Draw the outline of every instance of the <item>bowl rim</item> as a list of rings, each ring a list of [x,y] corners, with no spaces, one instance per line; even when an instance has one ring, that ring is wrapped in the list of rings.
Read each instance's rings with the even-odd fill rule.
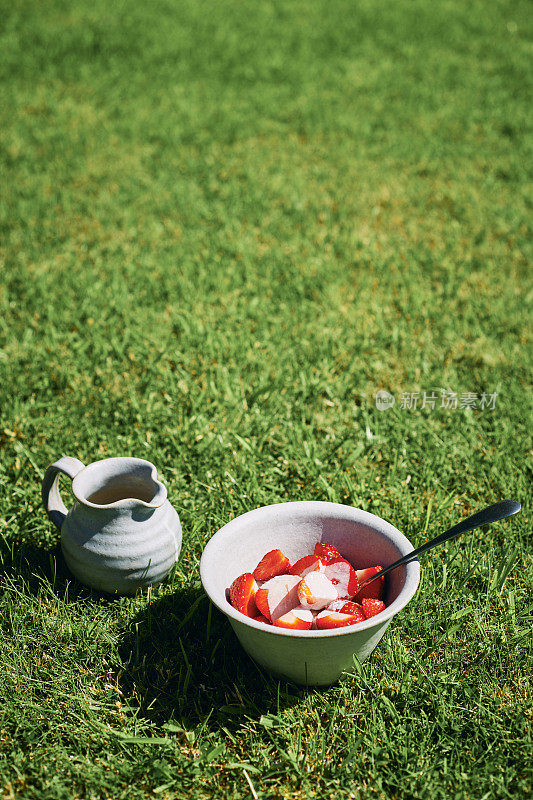
[[[326,501],[299,500],[271,504],[253,509],[235,517],[215,532],[204,548],[200,561],[200,575],[203,588],[211,602],[230,620],[255,629],[267,635],[286,636],[293,638],[320,639],[335,636],[352,635],[387,622],[407,605],[417,591],[420,580],[420,566],[418,558],[404,565],[406,576],[404,586],[395,600],[382,612],[362,622],[336,629],[298,631],[276,627],[254,620],[231,606],[227,599],[223,604],[217,601],[211,588],[210,567],[211,554],[218,548],[220,541],[231,529],[253,521],[254,517],[262,517],[275,509],[290,507],[312,508],[326,518],[344,519],[369,525],[391,534],[402,556],[415,548],[406,536],[388,521],[370,512],[354,507]]]

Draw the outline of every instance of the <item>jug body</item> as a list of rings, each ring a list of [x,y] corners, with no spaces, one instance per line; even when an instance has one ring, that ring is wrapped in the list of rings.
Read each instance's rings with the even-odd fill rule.
[[[82,583],[103,592],[133,595],[139,588],[155,585],[166,577],[177,559],[181,548],[182,534],[179,516],[168,500],[165,487],[157,480],[155,466],[144,459],[128,458],[113,458],[95,462],[86,467],[76,459],[64,458],[49,467],[43,482],[43,501],[49,517],[61,530],[61,546],[67,566]],[[75,499],[74,505],[67,511],[59,495],[58,482],[60,472],[73,478],[72,489]]]

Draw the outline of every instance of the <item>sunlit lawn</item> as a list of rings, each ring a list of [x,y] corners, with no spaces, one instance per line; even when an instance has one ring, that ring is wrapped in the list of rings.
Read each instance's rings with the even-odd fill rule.
[[[528,2],[337,0],[207,0],[0,2],[0,527],[2,563],[0,610],[0,772],[4,798],[343,798],[520,798],[529,795],[531,548],[526,460],[530,452],[531,164],[530,138],[531,44]],[[475,510],[506,497],[526,505],[517,518],[465,536],[424,558],[420,591],[392,626],[370,661],[329,689],[307,691],[262,672],[243,654],[225,619],[210,607],[200,585],[198,563],[204,545],[220,526],[242,511],[277,501],[319,498],[361,507],[389,519],[417,545]],[[111,455],[137,455],[155,462],[183,522],[184,544],[178,566],[163,586],[134,598],[116,599],[93,595],[70,578],[58,547],[59,537],[40,507],[40,480],[47,465],[65,453],[88,462]],[[373,399],[380,388],[395,394],[395,408],[379,412]]]

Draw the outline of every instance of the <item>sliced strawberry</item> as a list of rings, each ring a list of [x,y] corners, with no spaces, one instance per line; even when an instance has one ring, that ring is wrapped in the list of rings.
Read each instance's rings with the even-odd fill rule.
[[[262,614],[258,614],[260,615],[253,617],[254,620],[268,624],[270,624],[269,620],[264,616]]]
[[[304,577],[311,572],[316,571],[324,572],[325,565],[321,558],[312,554],[311,555],[305,556],[298,560],[289,570],[290,574]]]
[[[300,581],[298,588],[298,597],[301,605],[306,609],[319,610],[326,607],[328,604],[338,598],[337,590],[323,572],[313,571]]]
[[[364,614],[365,618],[368,619],[384,611],[386,607],[383,601],[372,598],[366,598],[366,597],[362,599],[362,607]]]
[[[254,578],[261,581],[266,581],[276,576],[288,573],[291,567],[289,559],[279,549],[275,549],[265,554],[253,572]]]
[[[355,624],[362,621],[359,615],[356,614],[344,613],[340,611],[334,611],[327,609],[318,614],[316,618],[316,625],[318,629],[324,629],[337,628]]]
[[[258,610],[255,601],[256,592],[258,587],[251,573],[244,573],[233,581],[230,588],[230,599],[232,606],[248,617],[254,617],[258,615]]]
[[[356,593],[358,588],[358,581],[356,572],[347,560],[342,558],[326,564],[325,573],[337,590],[339,599],[352,599]]]
[[[265,582],[257,592],[255,599],[259,612],[269,620],[273,621],[294,608],[299,605],[297,588],[301,580],[299,576],[285,575],[276,576]]]
[[[363,608],[361,605],[350,601],[342,600],[336,600],[328,606],[328,610],[340,612],[345,614],[349,614],[355,618],[353,623],[366,620]]]
[[[274,626],[291,629],[302,630],[306,630],[310,629],[313,622],[313,615],[310,610],[298,607],[281,616],[276,619],[273,624]]]
[[[268,589],[265,590],[261,587],[257,592],[255,596],[255,600],[257,608],[261,615],[270,620],[270,614],[268,604]]]
[[[342,558],[340,552],[332,545],[325,543],[321,542],[317,542],[314,549],[314,554],[319,556],[326,565],[331,562]]]
[[[362,599],[365,598],[381,599],[383,595],[384,583],[384,576],[381,577],[370,583],[361,590],[356,592],[354,599],[357,602],[361,603]],[[378,565],[355,571],[360,585],[361,584],[374,575],[381,571],[382,567]]]

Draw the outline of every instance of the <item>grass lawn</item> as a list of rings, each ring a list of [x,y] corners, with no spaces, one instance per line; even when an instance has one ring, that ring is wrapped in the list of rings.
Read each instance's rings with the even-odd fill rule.
[[[0,0],[0,796],[5,800],[224,798],[492,800],[530,795],[532,568],[527,463],[530,441],[531,177],[531,5],[523,0],[224,0],[49,0]],[[329,689],[308,691],[265,674],[242,652],[225,618],[208,605],[197,570],[202,548],[221,525],[250,508],[280,501],[319,498],[365,508],[389,520],[417,544],[485,505],[507,497],[525,504],[519,517],[468,534],[423,558],[420,592],[394,622],[370,661]],[[62,559],[58,535],[40,507],[40,481],[48,464],[67,454],[86,461],[129,453],[155,462],[183,522],[184,544],[178,565],[163,586],[130,599],[101,597],[72,580]],[[395,407],[380,412],[373,399],[380,388],[395,394]]]

